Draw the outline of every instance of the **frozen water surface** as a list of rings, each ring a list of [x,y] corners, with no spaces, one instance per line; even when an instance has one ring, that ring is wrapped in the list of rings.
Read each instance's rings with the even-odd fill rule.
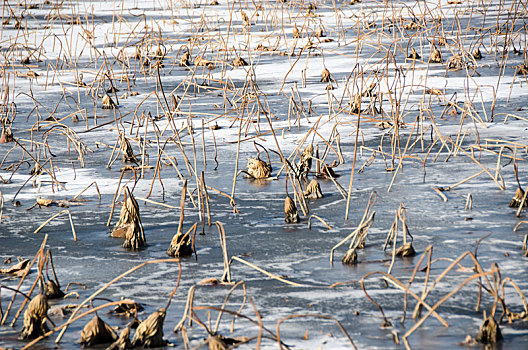
[[[167,258],[166,250],[178,226],[182,179],[187,179],[195,204],[198,200],[197,177],[203,170],[206,184],[225,194],[232,194],[234,173],[244,169],[248,158],[257,156],[254,141],[269,149],[274,179],[250,180],[239,174],[234,191],[236,214],[228,198],[209,188],[211,221],[224,224],[228,255],[239,257],[275,275],[304,286],[287,285],[235,260],[231,266],[232,281],[245,281],[232,295],[225,308],[242,314],[257,322],[256,308],[265,327],[276,334],[279,321],[282,342],[294,349],[335,349],[352,347],[334,320],[338,320],[359,349],[403,348],[393,341],[393,330],[401,337],[415,325],[412,315],[417,301],[408,294],[407,316],[403,324],[404,293],[374,274],[364,282],[370,297],[380,304],[392,325],[382,329],[379,309],[367,299],[359,281],[370,272],[388,271],[392,255],[382,249],[399,204],[403,201],[416,257],[396,258],[391,274],[406,285],[427,246],[434,247],[427,303],[432,306],[474,274],[469,257],[436,284],[432,282],[462,253],[473,250],[481,237],[477,259],[485,271],[498,264],[502,279],[511,278],[526,295],[528,261],[521,251],[527,224],[512,230],[526,215],[508,207],[517,186],[512,158],[516,158],[521,186],[527,185],[527,76],[517,69],[526,64],[526,4],[521,1],[316,1],[311,3],[299,1],[231,2],[220,0],[215,7],[207,1],[31,1],[3,3],[0,48],[2,71],[2,122],[11,128],[16,142],[0,144],[2,209],[0,228],[0,259],[33,258],[46,235],[61,286],[77,281],[87,287],[72,286],[78,297],[50,301],[52,308],[80,303],[109,281],[142,262]],[[185,349],[182,335],[171,332],[183,315],[188,289],[196,285],[194,307],[220,307],[231,286],[197,286],[204,278],[222,278],[224,266],[217,226],[202,225],[200,211],[187,197],[184,231],[199,221],[195,257],[181,259],[182,277],[165,319],[164,332],[170,347]],[[491,314],[494,298],[485,290],[477,312],[478,279],[471,282],[436,310],[450,325],[446,328],[432,315],[408,339],[410,348],[453,349],[469,335],[476,337],[484,312]],[[348,221],[344,219],[347,202],[331,179],[319,179],[325,197],[307,201],[308,213],[301,212],[301,223],[286,225],[283,212],[286,184],[280,153],[297,163],[298,153],[312,142],[327,165],[336,161],[337,182],[347,191],[354,170]],[[121,132],[129,139],[139,163],[150,167],[136,170],[135,196],[165,203],[168,207],[138,200],[148,248],[135,252],[121,248],[122,240],[110,237],[107,223],[123,165],[114,149]],[[165,304],[179,277],[175,262],[148,265],[111,285],[99,297],[115,300],[128,296],[144,305],[140,320]],[[330,250],[359,225],[371,191],[377,192],[376,216],[355,266],[340,263],[348,243],[336,250],[334,264],[330,264]],[[32,207],[38,197],[68,201],[94,181],[102,198],[92,186],[80,196],[85,201],[68,204],[78,239],[74,242],[67,214],[59,216],[36,235],[34,230],[64,207]],[[521,349],[528,344],[527,321],[506,322],[500,323],[504,340],[494,348]],[[22,348],[26,343],[18,339],[23,319],[9,326],[23,299],[18,296],[0,332],[0,348]],[[259,327],[240,316],[230,333],[232,316],[225,314],[217,331],[226,336],[258,337]],[[75,348],[86,318],[71,324],[61,341],[61,348]],[[510,312],[523,312],[523,301],[508,284],[503,295]],[[195,322],[187,329],[191,348],[200,345],[208,334]],[[359,136],[356,145],[357,112],[352,112],[351,101],[374,83],[372,94],[362,96]],[[125,327],[130,320],[102,311],[98,314],[113,327]],[[114,85],[120,91],[108,92],[119,108],[102,110],[101,97]],[[49,174],[29,175],[37,159],[63,186],[53,185]],[[410,290],[421,296],[426,272],[420,268]],[[206,324],[214,325],[218,312],[200,309],[195,314]],[[432,188],[452,186],[484,169],[484,173],[445,192],[446,202]],[[433,45],[442,50],[442,65],[427,62]],[[35,266],[19,290],[28,294],[37,274]],[[449,58],[462,54],[462,70],[447,70]],[[331,71],[333,91],[320,81],[324,67]],[[1,289],[1,308],[5,313],[13,292]],[[2,274],[0,285],[16,288],[19,280]],[[134,173],[128,169],[119,186],[134,186]],[[34,347],[42,349],[55,348],[55,334]],[[266,332],[260,348],[279,348]],[[188,68],[177,65],[184,52],[191,52]],[[123,196],[119,197],[110,225],[116,224]],[[233,60],[240,56],[250,65],[234,68]],[[171,106],[172,95],[182,98],[177,112]],[[332,228],[327,230],[317,219],[308,220],[312,214],[324,219]],[[215,68],[197,65],[199,56],[210,61]],[[326,315],[334,319],[311,317],[284,319],[296,315]],[[393,126],[381,131],[376,123],[389,120]],[[366,113],[371,101],[381,113],[373,115]],[[483,58],[475,61],[470,54],[479,47]],[[68,318],[51,315],[57,327]],[[408,59],[412,47],[422,58]],[[472,210],[465,209],[468,193],[472,199]],[[503,312],[499,303],[494,317],[498,320]],[[250,25],[243,24],[242,11],[249,17]],[[242,348],[256,348],[256,338]],[[161,153],[160,174],[154,172]],[[299,38],[292,37],[295,26],[301,33]],[[314,35],[322,27],[326,37]],[[286,186],[293,197],[291,179]]]

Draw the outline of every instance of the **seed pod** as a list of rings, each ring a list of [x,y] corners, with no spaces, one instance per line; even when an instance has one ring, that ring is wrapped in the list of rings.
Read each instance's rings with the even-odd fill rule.
[[[318,199],[323,197],[323,196],[320,185],[317,180],[313,179],[312,179],[310,183],[308,185],[304,194],[306,198],[314,199]]]
[[[353,114],[357,114],[361,112],[361,101],[362,103],[361,95],[359,94],[354,94],[352,100],[353,101],[350,101],[351,110],[349,111]]]
[[[285,219],[286,223],[295,223],[299,222],[299,217],[295,203],[292,198],[288,195],[287,195],[285,199],[284,209],[285,215]]]
[[[193,252],[192,247],[192,242],[190,234],[185,234],[179,231],[174,235],[172,239],[169,247],[167,251],[167,254],[172,257],[180,257],[191,256]]]
[[[319,27],[315,34],[316,37],[318,38],[325,37],[325,35],[323,31],[322,27]]]
[[[311,169],[313,153],[314,153],[314,149],[313,144],[309,144],[304,150],[301,154],[300,157],[299,163],[297,165],[297,169],[300,177],[306,177]]]
[[[137,160],[135,156],[131,145],[127,138],[124,136],[122,136],[121,141],[121,155],[122,161],[123,163],[132,162],[137,162]]]
[[[47,313],[49,308],[46,296],[43,294],[39,294],[31,300],[27,308],[24,313],[24,323],[23,328],[21,332],[21,339],[33,339],[38,337],[42,335],[48,331],[46,324],[46,319]]]
[[[141,346],[145,348],[159,347],[163,346],[167,343],[163,338],[163,324],[166,313],[166,309],[159,309],[159,310],[151,314],[145,321],[141,322],[137,328],[131,343],[133,347],[137,347]]]
[[[14,141],[13,133],[12,132],[11,127],[2,126],[2,131],[0,137],[0,144],[6,143]]]
[[[85,325],[85,326],[81,332],[81,338],[79,342],[81,343],[83,347],[90,347],[99,344],[103,344],[113,342],[118,338],[115,332],[109,325],[96,315]]]
[[[448,62],[447,67],[450,70],[460,70],[464,68],[465,67],[465,63],[462,59],[462,57],[458,54],[456,54],[450,58]]]
[[[482,59],[482,55],[480,50],[481,49],[477,48],[473,51],[472,55],[475,60],[480,60]]]
[[[190,63],[189,62],[190,58],[190,54],[187,50],[181,57],[179,63],[180,66],[184,67],[188,67]]]

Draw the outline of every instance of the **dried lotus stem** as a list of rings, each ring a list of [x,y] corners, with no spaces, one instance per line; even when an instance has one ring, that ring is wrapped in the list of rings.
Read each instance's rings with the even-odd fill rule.
[[[195,223],[187,233],[183,234],[183,229],[184,213],[186,197],[187,187],[187,180],[185,180],[182,190],[181,200],[180,205],[180,216],[178,229],[176,233],[173,237],[167,252],[168,256],[179,257],[188,256],[192,255],[193,250],[192,246],[192,242],[190,234],[191,230],[196,231],[197,223]]]

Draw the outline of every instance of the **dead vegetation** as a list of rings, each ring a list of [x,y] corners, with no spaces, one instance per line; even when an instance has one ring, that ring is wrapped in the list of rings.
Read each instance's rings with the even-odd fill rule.
[[[417,322],[401,336],[392,328],[392,338],[410,348],[408,337],[431,315],[446,327],[448,317],[437,308],[469,283],[478,286],[477,310],[486,292],[493,301],[481,328],[470,340],[490,344],[500,341],[500,328],[528,317],[523,291],[509,278],[501,278],[497,265],[485,271],[478,262],[476,251],[454,259],[450,251],[443,252],[442,261],[456,261],[431,281],[432,246],[419,258],[424,241],[415,242],[407,224],[406,208],[400,203],[391,226],[373,228],[377,195],[373,192],[359,221],[357,201],[365,187],[391,192],[394,186],[404,188],[419,177],[429,183],[443,163],[459,165],[460,172],[471,171],[468,177],[449,187],[429,186],[455,218],[462,211],[456,187],[480,176],[478,189],[467,195],[463,220],[471,221],[482,198],[499,198],[516,178],[518,186],[510,203],[521,230],[526,207],[525,172],[517,174],[517,163],[524,164],[528,148],[522,134],[509,135],[507,127],[525,128],[522,101],[515,101],[528,76],[526,45],[526,3],[509,1],[473,3],[455,0],[435,3],[365,2],[354,0],[341,3],[292,1],[235,3],[214,1],[208,2],[161,2],[137,15],[138,5],[125,3],[104,19],[74,3],[6,4],[3,12],[0,78],[0,170],[0,225],[21,218],[25,204],[15,200],[36,192],[33,208],[50,218],[33,232],[37,234],[54,219],[67,216],[76,243],[76,227],[91,219],[72,207],[76,200],[59,200],[54,196],[74,186],[79,168],[88,168],[90,178],[102,170],[97,157],[108,159],[105,170],[114,192],[107,226],[111,224],[115,205],[123,198],[119,219],[110,236],[124,239],[123,247],[133,251],[148,247],[139,210],[157,214],[145,220],[156,235],[157,224],[170,225],[180,209],[178,229],[163,240],[170,258],[197,257],[196,246],[213,225],[215,216],[246,214],[257,200],[265,203],[264,220],[281,217],[282,201],[273,191],[275,183],[285,184],[284,219],[287,224],[317,220],[328,230],[347,231],[345,240],[329,234],[312,246],[330,250],[330,262],[336,249],[347,243],[341,262],[346,265],[389,263],[388,272],[369,273],[360,280],[366,296],[382,313],[384,327],[392,327],[380,304],[368,295],[364,282],[375,273],[386,285],[404,291],[404,321],[409,294],[416,302],[413,318]],[[256,340],[258,349],[265,335],[283,349],[279,326],[288,316],[277,323],[277,332],[267,330],[256,308],[234,311],[221,307],[193,306],[190,299],[184,320],[197,323],[206,331],[204,344],[211,349],[225,349]],[[48,258],[42,249],[34,260],[23,259],[0,270],[6,278],[20,280],[16,295],[26,286],[29,291],[12,323],[24,312],[23,338],[39,338],[49,331],[46,322],[47,300],[66,297],[55,275],[52,279],[44,266]],[[112,342],[111,349],[164,346],[163,323],[169,307],[154,312],[135,329],[128,325],[118,334],[96,315],[80,334],[83,346]],[[232,286],[230,264],[240,262],[276,281],[297,287],[301,284],[242,259],[240,250],[229,256],[224,228],[217,220],[224,276],[198,276],[205,289]],[[258,326],[257,337],[218,334],[218,324],[224,313]],[[140,305],[130,302],[109,302],[122,317],[142,317]],[[504,290],[509,283],[522,299],[524,312],[509,310]],[[387,255],[383,261],[366,261],[363,248]],[[445,299],[432,292],[440,281],[450,284]],[[5,312],[0,298],[0,316],[4,325],[16,300],[14,296]],[[39,276],[28,287],[24,281],[36,263]],[[381,231],[385,241],[381,252],[370,240]],[[200,319],[219,313],[215,328]],[[324,318],[336,323],[353,348],[354,343],[336,318]],[[496,211],[509,224],[511,209],[501,208]],[[421,296],[410,288],[418,280],[424,284]],[[521,255],[528,256],[528,234],[524,235]],[[3,209],[6,187],[14,205]],[[396,275],[416,263],[411,277]],[[410,206],[409,213],[437,212]],[[460,262],[469,256],[474,265],[466,269]],[[378,220],[384,222],[389,213],[379,209]],[[183,184],[179,209],[175,190]],[[187,349],[184,325],[178,328]],[[424,270],[418,269],[428,253],[429,260]],[[111,167],[121,157],[120,173]],[[42,294],[30,297],[40,282]],[[358,221],[348,228],[350,212]],[[482,79],[497,71],[496,81]],[[301,233],[301,224],[286,228]],[[108,212],[105,202],[94,210]],[[397,204],[408,194],[397,192]],[[472,276],[456,274],[455,266]],[[69,322],[51,330],[66,330]],[[257,155],[248,150],[253,142]],[[336,219],[344,213],[345,223]],[[252,236],[246,246],[251,250]]]

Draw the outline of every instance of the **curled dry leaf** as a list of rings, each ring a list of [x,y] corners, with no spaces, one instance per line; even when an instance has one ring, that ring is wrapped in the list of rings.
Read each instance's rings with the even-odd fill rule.
[[[518,208],[521,204],[521,202],[524,196],[525,192],[522,188],[518,187],[513,198],[511,200],[509,204],[510,207],[513,207]],[[523,206],[528,206],[527,200],[524,204]]]
[[[331,80],[331,75],[330,71],[326,68],[324,68],[321,74],[321,78],[322,77],[320,81],[323,82],[330,82]]]
[[[105,94],[102,99],[103,109],[111,109],[116,108],[116,104],[108,94]]]
[[[90,347],[94,345],[108,343],[116,341],[118,337],[114,330],[105,322],[98,316],[96,314],[85,326],[81,332],[81,338],[79,341],[83,347]]]
[[[115,237],[122,234],[124,229],[125,233],[124,235],[125,239],[122,247],[136,250],[146,246],[146,240],[144,234],[143,228],[141,223],[138,204],[127,186],[125,189],[125,199],[122,206],[119,220],[114,229],[112,235]]]
[[[166,313],[166,309],[159,309],[159,310],[151,314],[145,321],[141,322],[137,328],[136,332],[131,342],[133,347],[138,347],[140,346],[146,348],[159,347],[163,346],[167,343],[163,338],[163,324]]]
[[[12,266],[8,268],[0,269],[0,273],[7,274],[9,274],[20,277],[25,274],[29,267],[30,260],[28,259],[23,259],[19,261],[19,262]]]
[[[312,179],[306,188],[304,195],[307,198],[314,199],[318,199],[323,197],[323,196],[319,182],[315,179]]]
[[[48,331],[48,327],[46,325],[46,320],[47,312],[49,308],[46,296],[43,294],[39,294],[31,300],[27,308],[24,313],[24,323],[23,328],[21,332],[21,339],[33,339],[38,337],[42,335]]]
[[[499,326],[492,316],[490,316],[484,320],[477,335],[476,340],[483,343],[487,344],[496,343],[502,339],[501,331]]]
[[[286,223],[295,223],[299,222],[299,217],[295,203],[292,198],[288,195],[287,195],[285,199],[284,209],[285,215],[285,219]]]
[[[348,265],[353,265],[357,263],[357,253],[355,248],[349,248],[345,254],[342,259],[342,263]]]
[[[60,288],[60,287],[56,282],[52,280],[48,280],[45,285],[45,289],[44,293],[48,299],[54,299],[63,298],[65,294]]]
[[[442,63],[442,59],[440,51],[435,47],[434,47],[430,54],[429,61],[431,63]]]
[[[266,178],[270,177],[272,169],[270,164],[267,163],[257,158],[249,158],[247,164],[247,171],[250,176],[256,179],[259,179]]]

